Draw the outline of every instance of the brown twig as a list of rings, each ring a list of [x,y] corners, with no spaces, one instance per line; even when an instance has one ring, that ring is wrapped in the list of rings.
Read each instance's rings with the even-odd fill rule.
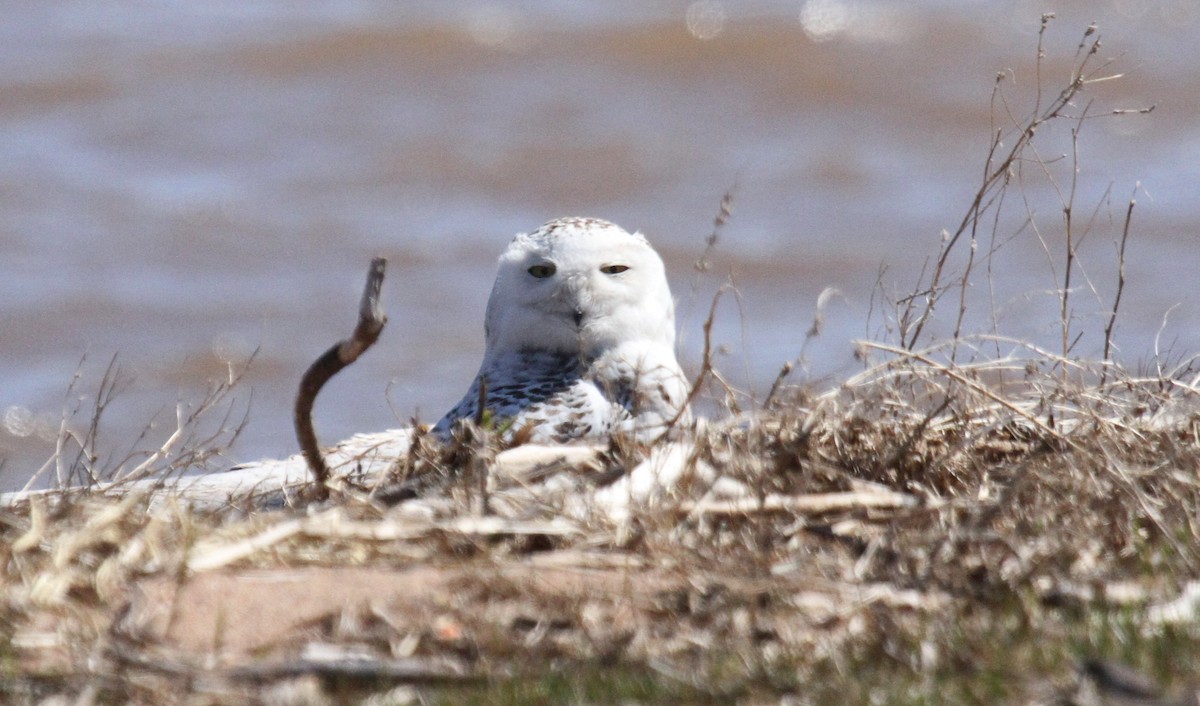
[[[697,375],[685,400],[675,415],[666,426],[667,431],[673,428],[685,414],[702,389],[704,384],[708,377],[715,374],[715,370],[712,364],[712,330],[715,319],[716,310],[721,297],[727,289],[731,289],[731,285],[723,285],[716,293],[713,298],[708,315],[703,325],[704,341],[701,369]]]
[[[677,321],[688,319],[698,296],[701,281],[704,276],[712,271],[713,263],[712,259],[714,255],[724,227],[733,215],[733,205],[738,185],[736,181],[724,194],[721,199],[718,212],[713,220],[711,232],[705,238],[705,248],[699,258],[693,262],[694,274],[691,283],[690,292],[686,299],[681,302],[680,308],[677,312]],[[680,337],[679,344],[683,343],[683,331]]]
[[[1078,59],[1069,84],[1044,109],[1041,103],[1043,87],[1041,72],[1044,55],[1042,41],[1045,30],[1054,13],[1045,13],[1039,35],[1035,105],[1032,112],[1021,121],[1010,114],[1013,126],[1009,133],[1010,147],[1002,155],[995,152],[1002,145],[1001,136],[994,133],[986,162],[984,179],[957,228],[952,232],[944,234],[942,243],[927,280],[923,273],[914,292],[898,301],[902,308],[898,319],[901,347],[911,350],[915,349],[926,326],[932,319],[934,309],[949,286],[943,284],[944,278],[950,276],[947,268],[958,243],[966,236],[974,242],[978,220],[989,210],[993,208],[1007,186],[1013,167],[1018,165],[1042,125],[1065,116],[1076,96],[1089,83],[1110,78],[1093,78],[1095,73],[1087,73],[1089,61],[1099,48],[1098,36],[1087,43],[1088,51]],[[1091,37],[1096,31],[1090,27],[1083,37]],[[1004,79],[1004,73],[997,76],[998,82]],[[965,286],[965,281],[959,277],[959,282]],[[969,276],[969,269],[962,277]]]
[[[726,191],[721,200],[718,213],[714,218],[712,230],[705,240],[706,247],[700,258],[694,262],[693,267],[698,274],[706,273],[712,268],[711,257],[719,240],[720,232],[731,217],[733,212],[733,202],[738,185],[736,183]],[[692,293],[694,297],[699,278],[693,281]]]
[[[1079,161],[1079,147],[1078,143],[1079,129],[1090,105],[1090,101],[1085,107],[1077,125],[1071,131],[1072,157],[1072,167],[1069,194],[1063,205],[1065,245],[1063,283],[1060,298],[1060,320],[1062,343],[1062,357],[1067,358],[1069,351],[1070,323],[1071,314],[1069,301],[1072,284],[1072,276],[1076,255],[1076,235],[1074,226],[1074,211],[1080,166]],[[1064,368],[1064,384],[1066,372]]]
[[[1113,331],[1117,317],[1125,284],[1125,256],[1129,235],[1133,212],[1136,205],[1136,198],[1131,197],[1129,201],[1123,224],[1122,234],[1119,243],[1117,289],[1109,319],[1105,328],[1104,339],[1103,360],[1107,362],[1111,360],[1112,340]],[[1100,384],[1102,388],[1107,379],[1108,367],[1106,366],[1102,372]],[[1140,184],[1135,186],[1135,190],[1140,187]]]
[[[371,263],[359,310],[359,320],[351,337],[335,344],[313,363],[302,377],[294,409],[294,421],[297,440],[315,482],[317,499],[324,499],[328,494],[327,483],[330,477],[330,471],[321,454],[312,422],[311,413],[316,396],[327,381],[353,362],[377,340],[386,322],[380,303],[380,292],[386,268],[386,258],[374,257]]]
[[[794,363],[788,360],[781,368],[764,400],[762,407],[765,410],[769,410],[775,399],[783,384],[794,368]]]

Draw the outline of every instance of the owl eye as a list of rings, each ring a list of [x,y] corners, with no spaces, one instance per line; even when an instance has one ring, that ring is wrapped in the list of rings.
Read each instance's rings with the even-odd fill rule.
[[[552,264],[539,264],[530,267],[528,270],[529,274],[536,278],[546,278],[552,276],[556,271],[556,267]]]
[[[615,275],[626,271],[630,269],[628,266],[622,265],[607,265],[600,268],[601,272],[608,275]]]

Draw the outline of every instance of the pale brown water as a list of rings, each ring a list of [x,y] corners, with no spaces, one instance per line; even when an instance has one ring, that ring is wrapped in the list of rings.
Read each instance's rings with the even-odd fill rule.
[[[1012,70],[1014,104],[1027,110],[1040,12],[1058,11],[1048,36],[1047,84],[1059,88],[1082,29],[1095,20],[1126,78],[1094,86],[1104,108],[1157,105],[1152,115],[1092,121],[1085,126],[1078,200],[1088,212],[1113,188],[1084,249],[1096,296],[1083,283],[1074,307],[1082,354],[1096,354],[1113,285],[1112,223],[1137,182],[1142,184],[1119,335],[1122,360],[1132,365],[1173,342],[1175,354],[1200,352],[1196,273],[1200,263],[1200,10],[1190,2],[690,2],[426,4],[342,0],[298,10],[290,2],[0,2],[0,457],[7,460],[0,486],[13,487],[52,452],[67,385],[86,354],[79,396],[91,394],[108,359],[117,354],[129,384],[107,413],[104,435],[119,457],[156,412],[152,441],[173,429],[175,401],[194,399],[226,364],[260,348],[241,398],[254,389],[249,425],[231,456],[244,459],[291,454],[290,400],[306,364],[351,328],[366,263],[377,252],[392,258],[384,299],[392,319],[379,344],[324,392],[316,414],[325,440],[441,415],[463,392],[482,354],[482,317],[495,257],[513,234],[564,214],[600,216],[645,232],[664,253],[680,304],[681,356],[695,364],[710,295],[731,272],[742,296],[724,306],[715,338],[730,351],[719,361],[742,386],[762,391],[783,361],[799,355],[819,292],[836,286],[824,333],[805,350],[808,378],[833,381],[854,368],[851,339],[878,332],[884,322],[870,296],[882,263],[887,288],[905,290],[944,229],[956,226],[976,186],[990,132],[989,98],[997,71]],[[1003,331],[1040,340],[1057,336],[1053,276],[1037,240],[1014,239],[993,279]],[[723,193],[736,183],[735,216],[722,233],[713,270],[693,289],[693,269]],[[1031,178],[1027,190],[1051,248],[1062,240],[1053,189]],[[1050,135],[1049,151],[1069,152],[1069,140]]]

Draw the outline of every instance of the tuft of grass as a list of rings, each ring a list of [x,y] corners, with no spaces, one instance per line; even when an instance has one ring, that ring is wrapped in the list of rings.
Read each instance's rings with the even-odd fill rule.
[[[610,705],[631,704],[695,705],[729,703],[720,696],[703,692],[636,664],[583,663],[557,669],[547,664],[550,669],[529,677],[520,677],[494,680],[478,686],[431,690],[426,696],[431,706],[464,706],[509,705],[547,706],[569,704]]]

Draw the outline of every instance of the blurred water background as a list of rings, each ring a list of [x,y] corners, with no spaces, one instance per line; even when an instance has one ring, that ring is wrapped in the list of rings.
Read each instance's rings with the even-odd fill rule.
[[[5,0],[0,3],[0,426],[0,487],[16,487],[53,452],[63,411],[88,401],[115,354],[122,384],[101,423],[101,453],[119,459],[130,446],[156,447],[174,429],[176,403],[197,401],[207,387],[259,350],[235,396],[249,419],[231,460],[293,453],[290,407],[297,379],[308,363],[351,329],[367,263],[377,253],[392,259],[384,292],[390,323],[378,345],[325,390],[315,412],[323,441],[437,417],[463,393],[481,357],[483,313],[495,259],[512,235],[560,215],[600,216],[645,233],[664,255],[679,304],[682,359],[695,370],[712,292],[732,277],[740,296],[723,301],[714,337],[730,381],[761,396],[783,362],[804,353],[795,381],[828,386],[856,370],[853,339],[884,335],[887,307],[873,291],[907,292],[944,230],[957,226],[980,180],[992,128],[1007,125],[990,100],[998,71],[1016,114],[1032,108],[1039,16],[1052,10],[1042,79],[1050,96],[1065,86],[1074,51],[1087,24],[1096,21],[1116,80],[1093,85],[1094,113],[1155,105],[1154,113],[1092,120],[1082,124],[1077,208],[1091,220],[1072,308],[1077,353],[1098,356],[1115,286],[1115,243],[1126,202],[1140,183],[1116,342],[1126,365],[1200,351],[1200,247],[1200,7],[1192,0],[1075,2],[880,0],[442,3],[359,0],[295,3],[284,0]],[[1030,171],[1025,190],[1047,249],[1012,215],[1002,228],[1003,258],[972,281],[990,303],[970,321],[974,330],[991,330],[993,311],[1003,332],[1051,344],[1060,337],[1056,292],[1062,220],[1053,186]],[[721,231],[707,275],[694,272],[724,194],[734,188],[734,216]],[[1069,187],[1069,132],[1063,128],[1042,154],[1060,185]],[[821,335],[804,346],[819,294],[834,286]]]

